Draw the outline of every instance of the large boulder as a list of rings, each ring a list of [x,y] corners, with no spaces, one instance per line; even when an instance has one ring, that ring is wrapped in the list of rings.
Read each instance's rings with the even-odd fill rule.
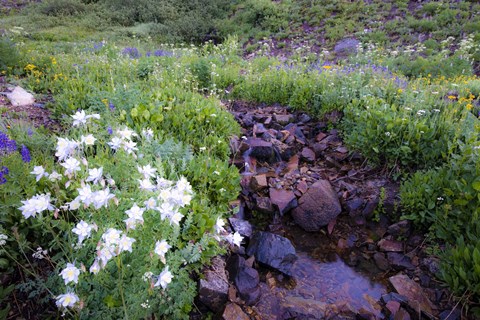
[[[227,269],[229,276],[229,280],[234,283],[237,289],[239,295],[242,300],[244,300],[247,305],[252,305],[256,303],[260,299],[261,293],[259,283],[260,281],[258,272],[253,268],[247,265],[245,259],[238,255],[233,255],[228,259],[227,264]]]
[[[330,183],[328,180],[320,180],[313,184],[299,200],[299,205],[292,211],[292,215],[296,223],[306,231],[318,231],[322,227],[327,225],[341,213],[341,206],[337,196]]]
[[[5,93],[5,94],[10,101],[13,106],[23,106],[32,105],[35,101],[34,96],[30,93],[28,92],[24,89],[18,86],[17,86],[12,90],[14,91],[10,92]]]
[[[292,274],[290,270],[295,262],[298,258],[296,255],[295,249],[291,243],[287,238],[268,232],[256,232],[251,239],[246,253],[251,256],[254,255],[256,260],[261,263],[277,270],[287,275],[291,276]]]

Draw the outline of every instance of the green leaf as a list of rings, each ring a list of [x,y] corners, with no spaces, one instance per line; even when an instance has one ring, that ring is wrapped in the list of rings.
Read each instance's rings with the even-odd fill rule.
[[[480,191],[480,181],[474,181],[472,184],[473,189],[477,190],[475,191]]]

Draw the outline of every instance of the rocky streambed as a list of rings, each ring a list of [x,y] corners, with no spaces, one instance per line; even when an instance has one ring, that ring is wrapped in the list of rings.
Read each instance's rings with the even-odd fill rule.
[[[242,136],[231,139],[232,161],[242,173],[242,191],[236,204],[237,213],[229,219],[230,228],[244,236],[243,246],[226,257],[218,257],[200,280],[200,292],[197,303],[199,309],[210,309],[221,319],[424,319],[459,319],[462,313],[451,304],[449,292],[433,277],[438,271],[438,260],[424,252],[424,235],[415,232],[408,221],[398,221],[398,183],[391,181],[379,170],[368,166],[360,154],[348,150],[344,145],[338,131],[329,127],[340,119],[340,114],[329,114],[326,122],[314,120],[306,113],[292,112],[287,107],[258,105],[237,102],[226,105],[242,127]]]

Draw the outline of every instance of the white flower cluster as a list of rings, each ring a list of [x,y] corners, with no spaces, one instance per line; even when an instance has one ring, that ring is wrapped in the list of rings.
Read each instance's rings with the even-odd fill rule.
[[[39,194],[41,195],[36,195],[31,198],[24,201],[20,201],[24,204],[19,208],[22,212],[22,215],[27,219],[31,217],[36,217],[36,215],[46,210],[53,211],[54,208],[50,202],[50,194]]]
[[[76,127],[77,126],[84,126],[87,124],[87,120],[91,119],[92,118],[96,119],[100,119],[100,115],[98,114],[86,115],[85,111],[83,110],[79,111],[78,111],[72,116],[71,116],[74,120],[72,124],[72,126]]]
[[[239,247],[240,246],[242,241],[243,241],[243,237],[237,232],[233,233],[229,233],[224,229],[225,224],[224,220],[220,218],[218,218],[214,227],[215,231],[215,237],[218,241],[225,240],[231,244]]]
[[[126,128],[120,130],[120,129],[116,131],[116,134],[108,144],[112,149],[117,150],[121,148],[122,148],[129,154],[131,154],[138,150],[136,146],[136,142],[133,141],[133,137],[139,136],[135,132],[127,127],[124,127]]]

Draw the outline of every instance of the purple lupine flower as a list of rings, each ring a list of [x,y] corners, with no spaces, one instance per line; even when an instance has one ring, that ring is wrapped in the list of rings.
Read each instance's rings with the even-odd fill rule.
[[[31,128],[28,128],[27,133],[28,136],[32,136],[33,134],[33,132]]]
[[[107,131],[109,135],[112,135],[113,134],[113,130],[112,130],[111,126],[108,126]]]
[[[139,51],[136,47],[127,47],[122,50],[122,54],[125,55],[126,55],[133,59],[136,59],[141,57],[141,53]]]
[[[5,175],[8,175],[9,171],[7,167],[3,166],[0,171],[0,185],[4,184],[7,182],[7,178],[6,180]]]
[[[110,111],[114,111],[115,110],[115,106],[111,101],[109,104]]]
[[[8,136],[8,135],[0,131],[0,153],[6,153],[6,154],[14,152],[17,148],[15,140],[11,140]]]
[[[153,55],[157,57],[161,57],[166,56],[164,57],[169,57],[173,56],[173,53],[169,51],[165,51],[160,49],[155,51],[154,51]]]
[[[31,157],[29,149],[24,145],[22,144],[21,150],[20,152],[22,157],[22,161],[25,163],[29,163],[31,161]]]

